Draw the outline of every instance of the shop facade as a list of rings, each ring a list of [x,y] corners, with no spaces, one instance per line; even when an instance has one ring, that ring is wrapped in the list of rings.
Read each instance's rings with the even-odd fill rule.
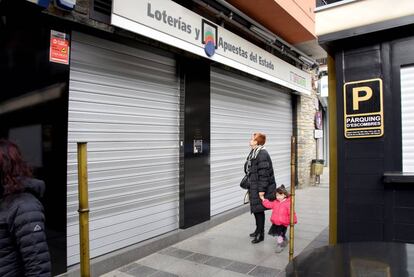
[[[113,1],[111,24],[101,25],[100,30],[50,15],[54,10],[48,12],[25,2],[14,4],[6,1],[9,12],[1,32],[5,39],[1,50],[8,65],[2,69],[9,80],[1,109],[2,135],[18,141],[33,158],[30,163],[37,166],[37,176],[45,179],[50,195],[46,195],[45,206],[51,247],[55,274],[75,268],[79,261],[79,241],[76,142],[87,142],[90,214],[90,252],[92,260],[177,230],[189,228],[232,210],[245,210],[242,204],[244,193],[237,185],[243,176],[243,165],[249,150],[248,143],[253,132],[261,131],[268,135],[267,148],[273,159],[278,183],[290,186],[291,138],[297,131],[296,125],[297,99],[312,94],[311,74],[293,62],[289,63],[212,21],[172,1]],[[20,24],[13,14],[23,9],[37,23],[32,26]],[[52,57],[51,45],[55,37],[69,52]],[[19,75],[33,71],[35,75],[27,82],[19,82]],[[35,38],[29,52],[24,48],[31,36]],[[24,52],[26,59],[16,63]],[[27,140],[28,135],[37,139]]]

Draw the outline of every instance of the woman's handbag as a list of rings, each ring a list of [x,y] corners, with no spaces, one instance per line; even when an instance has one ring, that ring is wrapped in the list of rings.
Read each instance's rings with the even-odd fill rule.
[[[248,174],[246,174],[243,178],[240,183],[240,187],[243,189],[249,189],[248,176]]]
[[[249,202],[249,192],[248,190],[245,194],[243,202],[243,204],[248,204]]]

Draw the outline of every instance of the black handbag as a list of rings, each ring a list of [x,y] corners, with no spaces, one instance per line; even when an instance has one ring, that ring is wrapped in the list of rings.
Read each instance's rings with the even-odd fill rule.
[[[249,172],[250,161],[248,160],[247,159],[244,165],[244,169],[245,175],[242,179],[240,183],[240,187],[243,189],[244,189],[248,190],[249,188],[249,184],[248,180]]]
[[[248,174],[246,174],[243,178],[240,183],[240,187],[243,189],[247,189],[245,190],[249,189]]]

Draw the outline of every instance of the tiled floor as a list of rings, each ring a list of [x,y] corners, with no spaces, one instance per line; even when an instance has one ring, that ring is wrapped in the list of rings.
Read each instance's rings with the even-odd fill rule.
[[[209,276],[220,277],[255,276],[259,277],[272,276],[284,276],[284,269],[288,262],[289,251],[288,247],[281,253],[275,253],[276,243],[274,237],[266,236],[264,242],[255,245],[250,243],[251,239],[248,234],[254,230],[254,218],[249,212],[165,249],[112,272],[102,275],[102,277],[128,277],[135,276],[144,277],[193,276],[200,277]],[[328,236],[328,185],[321,180],[321,185],[296,191],[296,209],[299,223],[294,228],[295,238],[295,256],[305,249],[326,245]],[[266,212],[266,229],[270,228],[270,212]]]

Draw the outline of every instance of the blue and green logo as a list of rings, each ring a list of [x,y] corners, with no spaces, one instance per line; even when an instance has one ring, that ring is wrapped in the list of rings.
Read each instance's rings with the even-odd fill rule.
[[[212,57],[215,53],[215,51],[217,48],[217,27],[214,25],[203,19],[202,24],[202,34],[203,34],[202,38],[202,42],[204,45],[205,52],[208,57]]]

